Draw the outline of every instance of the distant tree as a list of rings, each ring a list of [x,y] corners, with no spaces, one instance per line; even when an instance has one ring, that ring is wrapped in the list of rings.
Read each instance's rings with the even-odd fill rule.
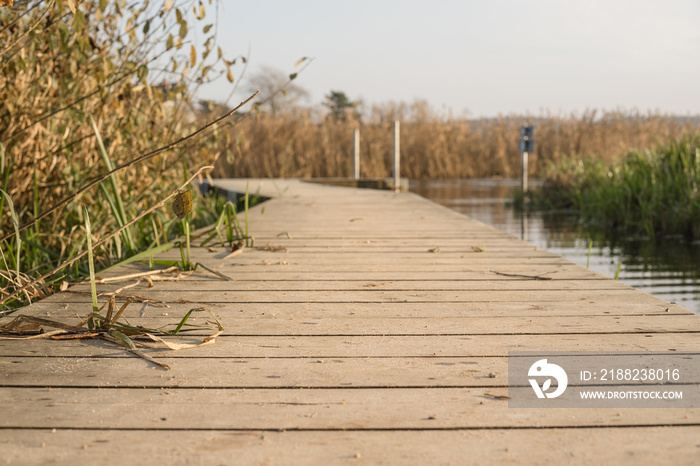
[[[292,82],[289,75],[278,69],[264,65],[261,70],[256,73],[249,78],[245,90],[252,93],[260,89],[260,94],[257,99],[258,102],[264,102],[260,108],[266,108],[273,114],[292,106],[300,101],[309,99],[309,92],[302,87]]]
[[[340,91],[331,91],[329,95],[326,96],[326,105],[330,111],[330,115],[337,120],[346,120],[351,110],[353,117],[359,120],[361,115],[355,110],[359,104],[359,102],[350,100],[344,92]]]

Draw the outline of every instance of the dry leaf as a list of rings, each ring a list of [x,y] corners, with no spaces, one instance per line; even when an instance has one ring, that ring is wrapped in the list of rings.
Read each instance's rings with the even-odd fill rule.
[[[172,350],[176,351],[184,349],[187,349],[205,346],[207,345],[214,344],[216,338],[224,332],[222,331],[217,331],[217,332],[203,339],[202,343],[197,344],[193,344],[179,343],[165,340],[157,336],[147,333],[145,334],[154,341],[162,343]]]

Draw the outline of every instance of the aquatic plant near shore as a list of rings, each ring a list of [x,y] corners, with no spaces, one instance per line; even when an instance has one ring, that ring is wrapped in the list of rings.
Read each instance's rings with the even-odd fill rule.
[[[558,163],[550,165],[546,170],[542,186],[531,193],[534,208],[565,209],[580,213],[585,222],[628,234],[648,236],[652,238],[662,235],[679,234],[689,238],[700,238],[700,133],[686,135],[659,145],[651,150],[634,150],[627,153],[620,162],[609,167],[600,159],[565,159]]]

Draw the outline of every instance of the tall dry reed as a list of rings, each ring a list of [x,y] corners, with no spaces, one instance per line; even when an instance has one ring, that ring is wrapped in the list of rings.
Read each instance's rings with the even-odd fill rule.
[[[227,73],[232,63],[214,52],[216,28],[205,23],[207,7],[214,16],[217,2],[202,3],[195,0],[177,0],[166,2],[125,2],[118,0],[84,0],[80,2],[25,0],[10,8],[0,8],[0,190],[0,301],[26,283],[83,252],[87,246],[85,212],[90,213],[92,239],[104,238],[136,217],[140,221],[94,251],[98,267],[134,255],[175,234],[180,222],[166,211],[146,218],[137,217],[182,184],[190,172],[217,158],[216,129],[122,170],[77,196],[80,189],[121,164],[177,140],[198,128],[186,117],[190,94],[207,74]],[[86,275],[87,264],[75,262],[75,266],[52,277],[47,285],[65,278]],[[217,218],[209,211],[207,221]]]
[[[323,111],[294,109],[274,116],[264,112],[243,122],[231,130],[226,159],[220,158],[216,175],[228,177],[324,177],[349,176],[352,172],[352,137],[354,127],[361,130],[361,176],[366,177],[389,177],[392,169],[392,126],[395,119],[401,120],[402,176],[416,179],[432,178],[517,177],[520,172],[520,155],[518,150],[519,128],[524,121],[535,124],[536,152],[530,156],[529,174],[539,176],[548,162],[558,161],[564,156],[600,156],[609,164],[620,154],[633,148],[646,148],[700,128],[700,119],[683,119],[657,113],[588,110],[582,114],[560,115],[545,114],[538,117],[510,115],[489,119],[468,120],[438,113],[421,101],[411,105],[392,103],[371,108],[358,120],[354,118],[338,121],[325,116]]]

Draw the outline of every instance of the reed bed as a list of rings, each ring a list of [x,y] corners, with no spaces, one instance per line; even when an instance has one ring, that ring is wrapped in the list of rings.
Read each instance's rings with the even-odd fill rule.
[[[655,113],[589,110],[583,113],[560,116],[545,114],[541,116],[502,115],[496,118],[471,120],[433,111],[424,101],[411,104],[395,103],[374,106],[360,114],[360,118],[351,116],[344,120],[337,120],[327,116],[323,110],[293,109],[273,115],[263,112],[231,129],[228,144],[221,149],[228,154],[217,162],[216,177],[338,177],[352,175],[352,145],[353,129],[361,128],[361,177],[389,177],[392,169],[392,125],[394,120],[401,120],[401,175],[413,179],[438,178],[517,177],[520,173],[520,155],[518,150],[519,128],[524,121],[535,125],[536,152],[530,156],[529,172],[530,176],[541,176],[547,164],[568,157],[600,157],[607,164],[617,161],[621,153],[634,148],[649,148],[660,142],[700,129],[700,119],[686,119]]]
[[[545,172],[542,186],[532,194],[535,207],[550,209],[566,209],[578,212],[588,224],[628,235],[655,238],[670,235],[681,235],[689,239],[700,238],[700,133],[686,135],[677,140],[672,140],[649,149],[628,151],[619,161],[609,166],[600,158],[579,159],[567,158],[549,166]]]
[[[20,304],[9,297],[63,263],[72,264],[23,292],[20,301],[43,297],[64,281],[89,276],[88,262],[71,260],[84,254],[92,239],[95,266],[98,271],[124,259],[164,245],[190,228],[217,222],[224,202],[194,195],[194,212],[183,221],[165,208],[145,217],[141,214],[166,199],[198,169],[214,162],[219,153],[221,131],[218,126],[209,127],[205,133],[176,145],[172,143],[204,126],[191,118],[191,95],[197,84],[209,76],[230,72],[231,61],[225,61],[215,48],[215,29],[203,3],[195,0],[177,0],[170,2],[133,2],[129,4],[116,0],[52,1],[30,0],[0,11],[0,201],[0,304]],[[164,149],[129,166],[131,161],[158,148]],[[125,164],[124,168],[104,179],[103,175]],[[196,28],[203,43],[191,38]],[[92,225],[90,233],[85,227],[88,214]],[[212,13],[216,2],[206,2]]]

